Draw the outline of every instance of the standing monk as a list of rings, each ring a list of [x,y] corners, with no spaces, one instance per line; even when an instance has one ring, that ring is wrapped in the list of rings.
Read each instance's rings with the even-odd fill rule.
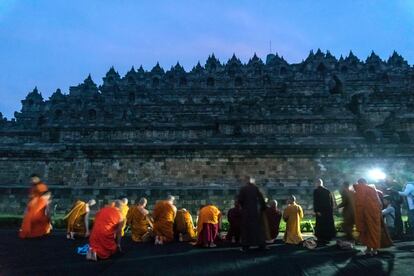
[[[49,234],[52,228],[50,221],[50,216],[49,207],[51,194],[48,191],[38,196],[33,197],[29,202],[23,219],[21,228],[19,234],[19,238],[34,238],[43,236]]]
[[[87,203],[80,200],[77,200],[71,209],[68,213],[64,218],[67,222],[67,239],[74,239],[76,235],[82,237],[88,237],[90,233],[89,230],[89,218],[90,208],[97,203],[94,199],[90,199]]]
[[[175,200],[174,196],[169,195],[166,200],[161,201],[157,202],[154,208],[153,213],[154,224],[155,244],[157,245],[161,245],[167,242],[173,241],[174,237],[174,230],[173,232],[174,222],[177,210],[174,204],[174,200]]]
[[[128,212],[127,217],[127,223],[130,227],[132,240],[136,242],[144,242],[149,241],[153,226],[152,222],[149,216],[149,212],[146,208],[147,202],[147,198],[141,198],[136,205],[131,207]]]
[[[241,235],[242,251],[246,251],[252,246],[258,246],[262,249],[266,249],[265,240],[265,233],[263,225],[263,217],[262,215],[266,207],[266,204],[263,195],[259,189],[255,184],[255,179],[248,177],[244,177],[245,184],[240,190],[238,198],[241,208],[242,217],[241,230]]]
[[[117,250],[121,251],[121,244],[123,221],[121,210],[122,203],[120,200],[116,200],[112,206],[104,207],[96,214],[92,231],[89,240],[90,244],[90,248],[87,254],[86,258],[89,260],[97,261],[98,258],[102,259],[106,259],[108,258],[117,252]]]
[[[302,243],[303,239],[301,232],[300,224],[303,217],[303,211],[301,206],[297,204],[295,196],[292,195],[288,198],[287,203],[288,205],[283,212],[283,218],[286,223],[286,227],[285,234],[283,239],[286,244],[292,244],[296,245]]]
[[[180,243],[181,242],[185,241],[183,242],[195,241],[197,237],[197,235],[194,226],[192,217],[189,211],[183,208],[177,211],[177,213],[174,224],[175,228],[175,233],[178,234]]]
[[[227,218],[229,223],[229,227],[228,232],[226,238],[226,240],[232,242],[232,243],[236,243],[240,242],[241,214],[241,208],[237,198],[234,203],[234,207],[229,210],[227,214]]]
[[[343,231],[345,234],[345,239],[348,241],[352,241],[354,240],[353,235],[353,229],[355,222],[355,209],[354,192],[349,189],[349,182],[345,181],[346,182],[343,182],[342,188],[340,192],[341,196],[341,200],[342,202],[337,207],[342,209],[343,222],[342,227]]]
[[[269,203],[271,204],[266,208],[265,213],[267,221],[268,227],[268,231],[266,239],[267,244],[268,243],[273,243],[277,237],[279,233],[279,228],[282,215],[281,211],[277,208],[278,204],[277,200],[273,200]]]
[[[31,177],[31,183],[32,185],[29,194],[29,199],[22,223],[21,228],[18,235],[22,238],[40,237],[49,233],[51,229],[49,214],[49,209],[50,193],[48,193],[48,189],[47,185],[43,183],[38,175],[34,174]]]
[[[366,245],[367,248],[365,252],[368,255],[376,255],[378,250],[381,246],[381,222],[382,218],[381,209],[381,204],[376,190],[368,185],[366,179],[360,178],[355,185],[354,183],[355,195],[355,216],[356,228],[360,235],[359,238],[362,244]]]
[[[198,239],[197,244],[206,247],[216,247],[215,241],[218,235],[219,230],[221,222],[221,213],[219,209],[215,206],[211,204],[209,204],[200,208],[199,213],[197,225],[197,229]]]
[[[313,193],[313,202],[314,210],[316,217],[315,235],[318,240],[318,244],[325,244],[329,242],[333,238],[336,236],[336,229],[335,229],[333,213],[334,201],[332,195],[328,189],[324,187],[322,179],[317,179],[315,182],[315,189]]]

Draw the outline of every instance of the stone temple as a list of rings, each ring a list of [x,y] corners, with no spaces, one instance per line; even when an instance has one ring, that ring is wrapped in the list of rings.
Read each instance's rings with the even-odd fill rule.
[[[209,56],[204,66],[199,63],[187,73],[179,63],[166,72],[158,64],[150,71],[132,69],[122,78],[113,67],[108,71],[101,86],[97,86],[89,75],[80,85],[70,87],[67,94],[58,89],[49,99],[44,99],[36,87],[22,102],[21,112],[15,112],[15,119],[7,120],[0,114],[0,211],[21,212],[26,202],[29,174],[39,173],[50,186],[59,209],[64,210],[77,198],[87,199],[94,196],[101,205],[122,195],[128,196],[132,202],[141,196],[148,197],[151,204],[168,194],[178,195],[178,205],[194,210],[209,200],[225,210],[231,205],[240,183],[239,177],[251,174],[270,199],[283,200],[292,192],[306,209],[311,208],[312,180],[320,176],[333,191],[345,180],[354,181],[359,177],[365,177],[369,168],[378,167],[402,181],[410,179],[414,171],[414,68],[395,51],[386,62],[373,53],[363,62],[351,52],[347,57],[338,59],[329,53],[318,50],[299,63],[291,64],[278,55],[269,54],[264,62],[255,55],[245,65],[234,55],[224,64],[213,55]]]

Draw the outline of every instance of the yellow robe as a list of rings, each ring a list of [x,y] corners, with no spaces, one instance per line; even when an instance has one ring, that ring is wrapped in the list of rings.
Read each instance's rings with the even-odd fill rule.
[[[122,204],[120,210],[122,215],[123,223],[122,231],[122,235],[123,237],[125,233],[125,229],[127,224],[127,216],[129,208],[127,204]]]
[[[138,242],[143,242],[142,237],[146,234],[148,233],[148,229],[150,226],[150,224],[148,220],[147,215],[145,215],[140,211],[138,206],[132,206],[129,210],[127,216],[127,225],[130,225],[131,233],[131,237],[133,241]]]
[[[300,227],[301,220],[303,217],[303,211],[301,207],[295,203],[291,204],[289,204],[286,208],[283,213],[283,217],[286,222],[286,229],[284,237],[284,242],[290,244],[298,244],[302,242],[303,240]]]
[[[204,223],[214,224],[215,225],[219,223],[219,221],[221,213],[219,209],[216,206],[212,205],[208,205],[200,209],[197,226],[197,234],[200,235]]]
[[[85,216],[87,212],[87,205],[85,202],[78,200],[74,205],[70,212],[63,218],[68,221],[67,222],[67,232],[73,232],[78,235],[84,236],[86,232],[85,220]]]
[[[155,206],[153,211],[154,227],[154,232],[156,236],[165,237],[165,242],[169,242],[173,241],[174,237],[174,233],[173,231],[175,216],[176,211],[174,206],[167,201],[159,201]]]
[[[178,210],[177,213],[175,220],[175,229],[178,234],[183,234],[183,241],[188,241],[195,240],[197,236],[196,232],[195,231],[193,222],[192,217],[189,211],[187,210]]]

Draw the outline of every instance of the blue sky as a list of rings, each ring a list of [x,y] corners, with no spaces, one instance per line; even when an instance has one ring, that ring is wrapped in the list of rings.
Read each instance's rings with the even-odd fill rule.
[[[226,61],[234,53],[245,62],[256,52],[263,60],[269,52],[269,41],[272,40],[272,51],[283,55],[290,63],[299,62],[307,56],[310,49],[330,50],[336,56],[345,55],[351,50],[363,60],[373,50],[385,60],[395,50],[404,56],[410,64],[414,64],[414,1],[409,0],[299,1],[247,1],[237,0],[197,1],[178,0],[172,1],[91,0],[0,0],[0,112],[9,118],[13,117],[13,113],[21,108],[20,102],[36,85],[46,99],[58,88],[67,93],[69,86],[79,84],[90,72],[95,82],[100,84],[105,73],[112,65],[123,75],[133,66],[143,65],[149,71],[158,61],[166,70],[178,61],[188,70],[199,61],[203,64],[209,54],[214,53],[222,61]]]

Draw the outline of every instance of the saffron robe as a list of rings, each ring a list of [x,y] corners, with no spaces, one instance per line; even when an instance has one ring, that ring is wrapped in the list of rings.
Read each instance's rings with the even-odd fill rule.
[[[320,186],[314,190],[313,195],[313,200],[314,212],[321,214],[316,216],[315,235],[319,241],[324,242],[330,241],[334,237],[336,236],[336,231],[335,227],[333,214],[334,202],[332,195],[329,190],[324,187]]]
[[[241,209],[236,207],[234,207],[229,210],[227,214],[227,218],[229,223],[229,227],[228,232],[226,238],[226,240],[230,241],[234,238],[236,242],[240,242],[240,235],[241,229],[240,231],[241,225]]]
[[[117,251],[116,234],[118,230],[120,222],[122,224],[122,214],[117,208],[113,207],[104,207],[96,214],[94,223],[89,240],[91,250],[95,252],[99,258],[103,259],[107,259]]]
[[[34,196],[29,202],[27,206],[26,212],[24,216],[19,234],[19,238],[31,238],[40,237],[49,234],[51,229],[50,218],[46,214],[46,210],[48,206],[48,198],[41,196]]]
[[[155,206],[153,211],[154,227],[154,234],[157,236],[165,237],[165,242],[169,242],[173,241],[174,237],[174,232],[173,230],[176,211],[175,207],[167,201],[159,201]]]
[[[282,215],[281,211],[275,208],[269,207],[267,207],[265,211],[265,218],[267,221],[268,230],[266,234],[266,239],[268,240],[272,240],[276,239],[279,233],[279,228]]]
[[[39,197],[44,194],[44,193],[48,191],[48,187],[45,183],[41,182],[38,183],[33,185],[32,186],[29,192],[29,200],[35,197]]]
[[[127,224],[127,216],[129,208],[127,204],[122,204],[120,209],[122,216],[123,220],[122,235],[123,237],[125,233],[125,229]]]
[[[196,239],[197,235],[195,231],[192,217],[189,211],[181,209],[182,210],[178,210],[176,215],[175,222],[175,232],[178,234],[182,234],[183,236],[183,241],[191,241]]]
[[[359,233],[359,238],[361,242],[368,247],[375,249],[381,248],[381,219],[382,221],[381,204],[377,192],[374,188],[364,184],[354,184],[355,194],[355,221],[357,230]]]
[[[127,225],[129,225],[131,230],[131,237],[133,241],[138,242],[142,242],[143,240],[143,236],[148,233],[148,230],[151,226],[149,222],[149,220],[147,216],[144,212],[140,210],[140,207],[136,206],[132,206],[129,210],[127,216]]]
[[[302,242],[303,238],[301,232],[300,224],[302,219],[303,219],[303,211],[300,205],[296,204],[297,203],[292,203],[287,206],[283,212],[283,217],[286,222],[286,230],[283,239],[285,243],[292,244],[298,244]]]
[[[342,189],[340,192],[342,200],[341,204],[338,205],[338,208],[343,208],[342,211],[343,221],[342,228],[347,240],[352,240],[353,238],[353,228],[355,224],[355,207],[354,192],[353,192],[348,189]]]
[[[83,236],[85,235],[87,228],[86,230],[85,219],[85,214],[86,216],[88,210],[87,205],[84,201],[77,200],[74,205],[67,215],[63,218],[68,221],[67,222],[67,233],[72,232],[73,232],[78,235]]]
[[[264,197],[257,186],[249,183],[241,188],[238,196],[238,200],[240,204],[241,208],[242,219],[241,228],[241,242],[243,246],[265,246],[265,239],[264,218],[263,213],[266,207]]]
[[[203,245],[213,243],[217,237],[219,228],[218,226],[219,224],[221,213],[217,207],[213,205],[207,205],[200,209],[197,224],[198,243]]]

